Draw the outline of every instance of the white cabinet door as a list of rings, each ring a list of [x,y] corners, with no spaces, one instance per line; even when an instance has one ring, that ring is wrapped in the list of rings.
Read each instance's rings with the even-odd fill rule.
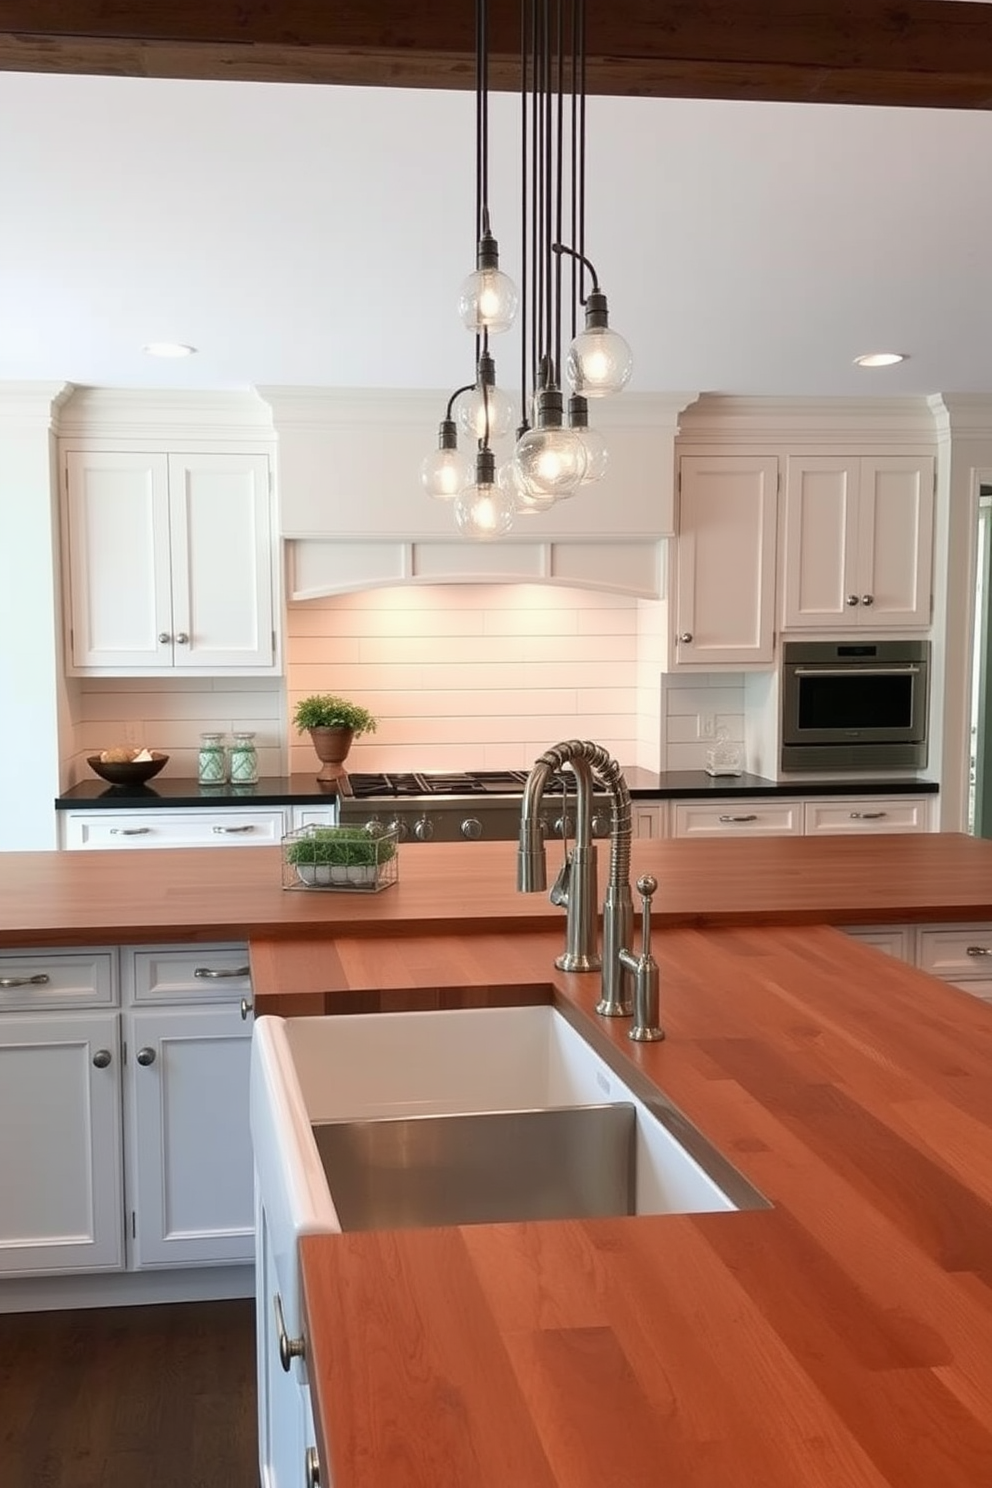
[[[175,665],[203,670],[271,667],[275,658],[272,558],[268,459],[262,455],[212,454],[168,456],[169,479],[174,655]]]
[[[160,635],[171,637],[172,619],[170,537],[167,458],[161,454],[98,453],[69,451],[65,463],[65,532],[68,549],[67,604],[70,631],[67,649],[74,670],[108,666],[145,672],[169,669],[173,663],[171,640],[163,644]]]
[[[774,456],[684,455],[680,462],[678,533],[676,549],[675,665],[709,667],[773,662],[778,461]]]
[[[12,1276],[120,1270],[124,1262],[119,1013],[108,1011],[4,1016],[0,1021],[0,1275]]]
[[[934,516],[934,459],[913,457],[862,458],[860,476],[859,546],[859,606],[853,607],[861,626],[929,627],[931,617],[932,551]]]
[[[277,664],[269,460],[266,455],[233,453],[203,454],[69,451],[64,463],[67,614],[69,618],[68,654],[72,672],[106,671],[118,675],[272,672]]]
[[[301,1328],[295,1299],[283,1298],[275,1265],[264,1206],[260,1202],[256,1208],[256,1329],[260,1482],[264,1488],[299,1488],[304,1481],[304,1463],[306,1448],[310,1443],[303,1380],[304,1366],[301,1358],[289,1359],[290,1369],[284,1368],[280,1352],[279,1325]]]
[[[933,528],[933,458],[896,456],[855,458],[789,455],[782,513],[782,615],[784,628],[827,628],[834,630],[929,626]]]
[[[137,1009],[127,1016],[126,1094],[129,1142],[128,1177],[133,1262],[138,1268],[250,1261],[254,1251],[253,1174],[248,1116],[250,1025],[242,1020],[238,1006]]]
[[[667,803],[649,804],[633,800],[632,805],[632,835],[636,838],[664,838],[667,834]]]

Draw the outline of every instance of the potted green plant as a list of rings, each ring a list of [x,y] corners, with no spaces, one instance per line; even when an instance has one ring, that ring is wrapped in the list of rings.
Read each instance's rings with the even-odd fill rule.
[[[293,866],[300,881],[309,886],[347,885],[356,886],[375,886],[381,867],[396,855],[395,836],[373,832],[362,826],[313,826],[285,843],[286,862]]]
[[[294,710],[293,721],[299,733],[308,732],[322,766],[316,777],[319,782],[335,782],[345,773],[343,767],[354,738],[362,734],[375,732],[379,722],[367,709],[344,698],[333,694],[314,694],[299,700]]]

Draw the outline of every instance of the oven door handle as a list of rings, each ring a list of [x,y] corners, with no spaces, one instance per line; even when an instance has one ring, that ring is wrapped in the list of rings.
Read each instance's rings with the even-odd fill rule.
[[[918,665],[864,667],[853,665],[849,667],[833,668],[801,666],[795,666],[792,673],[796,676],[832,677],[869,676],[905,676],[920,675],[921,669]]]

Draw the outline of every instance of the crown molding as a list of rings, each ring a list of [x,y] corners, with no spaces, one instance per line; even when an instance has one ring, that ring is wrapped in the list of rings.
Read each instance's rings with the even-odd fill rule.
[[[0,425],[7,425],[19,429],[54,429],[62,406],[72,393],[72,385],[60,382],[0,382]]]
[[[748,444],[759,442],[767,447],[808,446],[839,441],[878,444],[934,443],[936,431],[931,400],[922,395],[900,398],[794,397],[763,397],[703,394],[681,419],[681,442]]]
[[[166,390],[75,387],[59,411],[57,429],[60,437],[101,438],[112,437],[151,441],[184,439],[237,440],[272,440],[273,432],[268,408],[254,391]]]

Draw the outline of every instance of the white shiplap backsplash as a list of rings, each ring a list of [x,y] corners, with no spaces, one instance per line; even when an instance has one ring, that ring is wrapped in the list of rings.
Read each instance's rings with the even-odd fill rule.
[[[741,677],[722,674],[687,676],[663,675],[665,605],[628,596],[552,586],[472,583],[389,587],[291,604],[287,612],[286,679],[79,678],[74,706],[76,754],[74,779],[86,777],[85,755],[115,744],[133,742],[170,753],[169,775],[194,778],[200,732],[254,730],[262,775],[315,774],[316,760],[308,737],[300,738],[287,723],[298,698],[312,692],[337,692],[366,706],[381,719],[377,733],[355,742],[349,763],[354,770],[526,769],[549,744],[571,737],[593,738],[623,763],[671,771],[704,767],[707,720],[744,742],[744,691]]]

